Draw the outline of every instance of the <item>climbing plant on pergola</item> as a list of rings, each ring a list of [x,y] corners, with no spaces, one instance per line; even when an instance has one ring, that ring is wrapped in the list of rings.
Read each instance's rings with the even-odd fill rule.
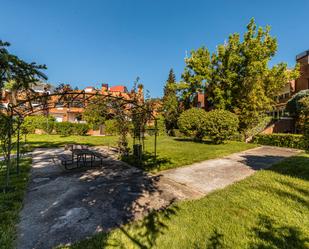
[[[152,108],[136,97],[127,99],[122,96],[115,96],[108,92],[104,93],[98,91],[92,92],[78,91],[68,91],[53,93],[51,94],[47,92],[41,93],[36,93],[32,91],[27,91],[20,93],[24,95],[24,100],[20,101],[16,104],[9,103],[7,107],[2,110],[5,114],[7,128],[5,136],[7,145],[6,147],[5,156],[7,167],[11,167],[11,152],[13,148],[12,138],[15,133],[16,135],[16,165],[17,173],[19,173],[20,151],[20,133],[21,125],[25,117],[41,113],[42,114],[48,115],[50,109],[56,108],[60,105],[68,108],[75,107],[77,103],[79,107],[84,107],[91,102],[92,103],[98,101],[106,101],[109,105],[110,114],[119,122],[125,121],[133,123],[133,152],[139,164],[143,158],[144,142],[144,138],[145,126],[147,122],[153,121],[155,125],[154,132],[155,137],[154,144],[154,157],[156,163],[157,151],[157,121],[153,113]],[[128,144],[121,144],[121,139],[118,145],[121,153],[125,154],[129,152],[125,148]]]

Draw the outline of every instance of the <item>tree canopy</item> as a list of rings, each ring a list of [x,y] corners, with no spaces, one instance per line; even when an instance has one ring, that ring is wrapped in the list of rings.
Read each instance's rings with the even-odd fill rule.
[[[33,84],[35,85],[38,81],[42,79],[46,80],[47,76],[42,72],[43,69],[47,69],[45,65],[39,65],[33,62],[32,63],[28,63],[24,61],[15,55],[11,54],[8,50],[8,47],[11,45],[7,42],[0,41],[0,90],[6,85],[9,90],[12,91],[12,101],[16,103],[16,98],[17,91],[23,90],[27,90],[31,89],[31,85]]]
[[[178,86],[180,92],[184,103],[185,108],[190,108],[198,91],[202,91],[206,93],[210,108],[229,110],[239,115],[240,123],[240,129],[245,130],[255,125],[261,115],[267,111],[271,110],[274,103],[274,98],[282,88],[286,84],[291,80],[297,78],[299,74],[299,69],[298,64],[294,69],[288,70],[286,63],[280,63],[271,67],[270,68],[269,63],[276,53],[277,49],[277,42],[276,38],[271,36],[269,26],[264,27],[258,27],[253,19],[251,19],[242,38],[238,33],[231,34],[225,43],[217,46],[217,50],[214,53],[210,54],[207,48],[203,47],[191,52],[190,57],[185,60],[186,66],[182,77],[183,81]]]

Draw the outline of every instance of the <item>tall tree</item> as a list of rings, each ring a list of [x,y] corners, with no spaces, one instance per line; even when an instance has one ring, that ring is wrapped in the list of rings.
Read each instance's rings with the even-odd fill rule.
[[[191,52],[191,57],[186,60],[186,66],[183,76],[184,82],[179,84],[186,109],[189,108],[196,93],[205,87],[207,96],[213,108],[222,109],[226,109],[239,115],[241,130],[246,130],[256,125],[262,115],[267,111],[271,110],[274,103],[274,98],[282,88],[286,84],[291,80],[297,78],[299,71],[297,66],[292,70],[287,70],[287,63],[281,63],[269,68],[269,63],[276,53],[277,49],[277,40],[270,35],[270,26],[265,28],[256,26],[254,19],[251,19],[247,27],[247,30],[241,40],[239,33],[231,34],[225,44],[218,46],[216,52],[210,55],[207,49],[203,47]]]
[[[41,70],[46,69],[46,65],[38,65],[35,63],[28,63],[24,61],[15,55],[11,54],[8,50],[8,47],[11,45],[7,42],[0,41],[0,91],[2,94],[2,88],[5,87],[11,91],[11,97],[10,104],[17,105],[17,95],[19,91],[27,90],[31,90],[31,86],[36,84],[40,79],[47,79],[46,75]],[[0,142],[3,152],[4,157],[6,162],[6,187],[8,187],[10,172],[11,164],[12,138],[14,134],[15,129],[13,129],[15,118],[14,120],[12,115],[8,115],[2,112],[1,111],[0,120],[1,134],[0,138]],[[19,172],[19,168],[17,163],[17,172]],[[20,124],[18,119],[18,126]]]
[[[201,47],[195,51],[191,51],[190,57],[185,59],[186,66],[182,75],[182,82],[178,83],[178,88],[185,109],[189,109],[189,108],[193,107],[194,100],[199,92],[204,92],[205,87],[210,77],[211,69],[211,65],[210,54],[207,48]]]
[[[174,135],[174,131],[177,127],[177,122],[179,115],[179,108],[177,94],[176,89],[177,91],[176,78],[173,69],[170,69],[168,78],[164,87],[163,105],[162,105],[164,121],[165,121],[165,125],[167,133],[171,135]]]

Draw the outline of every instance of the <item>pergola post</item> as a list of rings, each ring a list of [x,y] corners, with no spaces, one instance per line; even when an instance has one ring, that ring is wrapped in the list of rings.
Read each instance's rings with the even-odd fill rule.
[[[155,118],[155,141],[154,148],[154,152],[155,166],[157,163],[157,118]]]
[[[17,125],[17,147],[16,162],[16,170],[18,175],[20,172],[20,165],[19,167],[20,161],[20,128],[21,122],[19,118]]]

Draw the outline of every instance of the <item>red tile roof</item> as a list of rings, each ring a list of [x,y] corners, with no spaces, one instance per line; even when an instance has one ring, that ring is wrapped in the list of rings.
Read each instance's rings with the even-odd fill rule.
[[[123,86],[121,85],[119,86],[113,86],[109,88],[109,91],[114,92],[120,92],[127,93],[128,91],[126,87],[127,86]]]

